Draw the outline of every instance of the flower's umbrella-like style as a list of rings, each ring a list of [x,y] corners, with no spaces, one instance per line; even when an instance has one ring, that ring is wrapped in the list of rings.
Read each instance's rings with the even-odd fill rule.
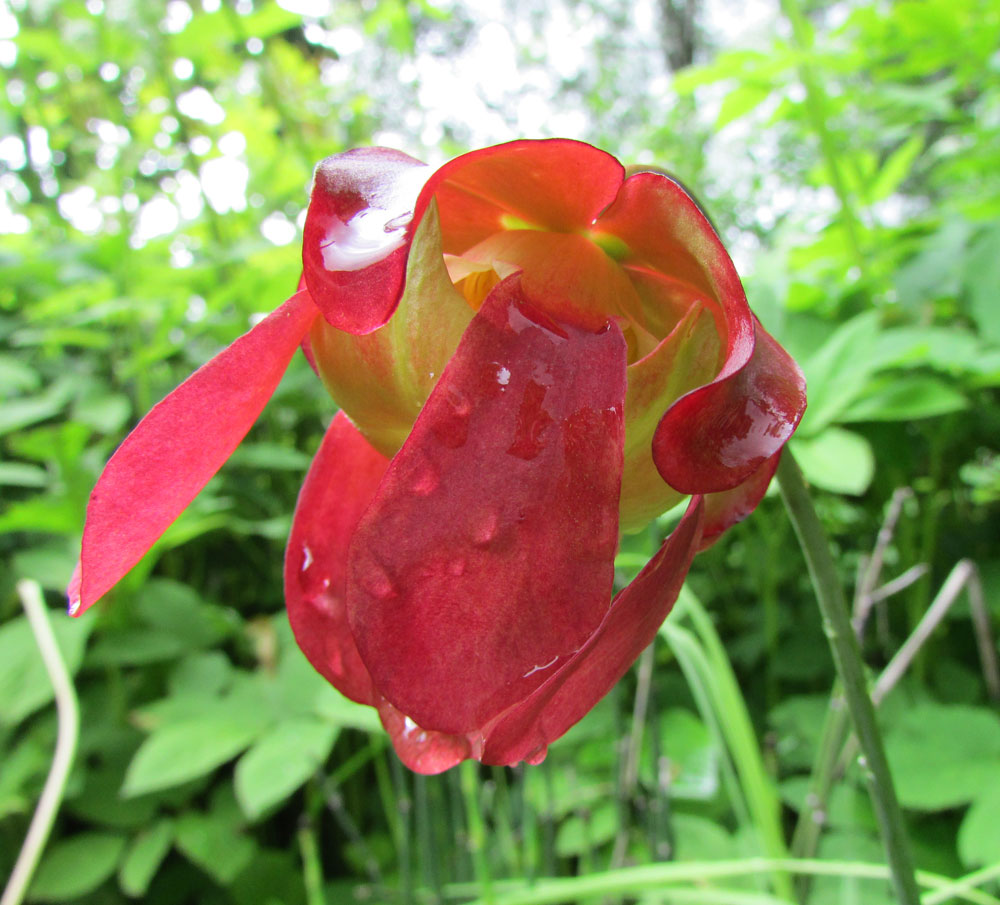
[[[806,404],[800,370],[752,315],[730,258],[700,209],[676,182],[658,172],[627,173],[614,157],[581,142],[515,141],[464,155],[435,170],[395,150],[367,148],[332,156],[317,167],[303,241],[303,276],[296,294],[183,383],[143,419],[110,460],[89,501],[80,562],[70,589],[71,613],[83,612],[136,563],[240,443],[300,345],[339,406],[299,495],[285,561],[285,598],[296,640],[314,667],[347,696],[377,709],[401,759],[416,771],[437,773],[468,757],[497,765],[539,761],[553,741],[584,715],[628,669],[669,612],[695,553],[757,506]],[[613,562],[619,538],[680,501],[692,495],[682,520],[638,577],[612,600]]]

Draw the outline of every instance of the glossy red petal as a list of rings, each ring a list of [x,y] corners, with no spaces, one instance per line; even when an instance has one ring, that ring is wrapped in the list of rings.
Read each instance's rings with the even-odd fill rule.
[[[576,652],[607,613],[612,583],[622,462],[626,345],[614,323],[597,333],[552,322],[524,298],[517,275],[497,285],[476,315],[354,534],[349,563],[348,612],[355,639],[376,686],[398,710],[424,728],[459,736],[473,731],[536,688],[550,668]]]
[[[151,410],[112,456],[92,493],[87,510],[80,565],[79,597],[71,600],[71,613],[82,613],[129,571],[199,492],[239,444],[274,391],[291,358],[318,313],[307,293],[298,293],[211,360]]]
[[[439,205],[445,253],[459,254],[501,229],[524,224],[555,231],[574,232],[588,228],[593,221],[614,199],[624,177],[624,168],[614,157],[585,143],[564,139],[515,141],[468,153],[449,162],[436,171],[422,191],[417,206],[417,217],[421,216],[431,198],[436,197]]]
[[[700,497],[694,497],[681,521],[656,554],[630,585],[617,595],[605,619],[579,652],[532,694],[511,708],[486,729],[486,737],[481,759],[486,764],[514,764],[523,760],[536,763],[544,757],[548,745],[581,719],[620,679],[646,646],[650,644],[673,606],[699,544],[703,519],[703,506]]]
[[[287,612],[297,642],[311,664],[344,695],[360,703],[374,705],[377,699],[368,673],[357,652],[346,616],[346,579],[348,546],[360,517],[372,499],[389,461],[372,447],[341,411],[331,422],[300,491],[285,557],[284,577]]]
[[[800,421],[806,405],[804,377],[794,360],[754,319],[755,341],[749,361],[735,370],[730,367],[734,354],[715,381],[684,396],[667,411],[659,425],[653,440],[654,460],[667,483],[683,492],[716,492],[730,490],[749,480],[765,463],[779,452]]]
[[[420,189],[432,171],[422,163],[398,151],[384,148],[356,149],[327,158],[317,166],[303,236],[303,265],[305,282],[314,301],[332,326],[353,334],[366,334],[385,324],[393,314],[403,287],[413,211]]]
[[[700,549],[705,549],[713,544],[722,533],[751,514],[764,496],[779,463],[781,454],[781,450],[766,460],[741,484],[731,490],[705,495],[705,523],[702,533],[702,541]]]
[[[448,734],[424,729],[403,714],[383,697],[377,705],[380,718],[399,758],[410,770],[427,775],[440,773],[454,766],[463,760],[478,757],[478,751],[466,736]]]
[[[657,173],[640,173],[626,180],[614,204],[602,216],[595,229],[625,242],[627,263],[650,267],[704,293],[707,304],[721,311],[720,331],[725,337],[726,357],[715,380],[680,399],[665,413],[654,438],[654,459],[663,478],[675,489],[685,493],[706,493],[732,489],[744,481],[783,445],[798,424],[805,407],[804,380],[796,364],[760,326],[749,309],[738,275],[717,234],[690,196],[674,181]]]

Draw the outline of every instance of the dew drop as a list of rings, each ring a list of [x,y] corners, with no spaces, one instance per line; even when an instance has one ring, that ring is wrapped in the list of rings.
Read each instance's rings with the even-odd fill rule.
[[[497,370],[496,375],[497,383],[504,387],[508,386],[511,376],[511,371],[505,367],[501,367]]]
[[[311,566],[314,560],[310,549],[307,545],[303,545],[303,560],[301,568],[301,572],[305,572]]]
[[[494,511],[490,511],[483,514],[474,526],[471,535],[474,544],[481,546],[486,546],[493,540],[497,533],[498,521],[498,514]]]
[[[416,494],[420,496],[428,496],[436,490],[440,483],[440,479],[437,471],[430,463],[425,461],[420,464],[415,470],[413,482],[410,489]]]
[[[395,589],[392,582],[389,577],[384,571],[377,567],[373,567],[361,578],[361,583],[364,589],[373,596],[381,600],[387,599],[395,595]]]
[[[69,600],[68,611],[69,616],[75,616],[79,612],[81,605],[81,601],[79,597]]]
[[[403,736],[406,737],[410,736],[418,727],[414,720],[408,716],[404,716],[404,723]]]

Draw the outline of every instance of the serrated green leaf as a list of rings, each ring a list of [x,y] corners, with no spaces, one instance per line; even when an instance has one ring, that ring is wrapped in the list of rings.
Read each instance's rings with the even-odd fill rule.
[[[957,705],[949,706],[926,703],[907,709],[886,735],[886,749],[901,804],[919,810],[934,811],[963,805],[976,798],[988,782],[1000,772],[1000,717],[987,709]]]
[[[814,437],[794,437],[791,447],[806,479],[813,485],[832,492],[859,495],[866,491],[874,475],[875,457],[868,440],[858,434],[836,427],[830,427]]]
[[[28,893],[28,900],[42,902],[61,902],[76,899],[94,890],[113,874],[125,845],[125,837],[114,834],[92,832],[79,834],[56,842],[43,857]]]
[[[893,375],[884,378],[874,383],[841,414],[840,420],[846,422],[908,421],[937,416],[963,410],[968,407],[968,402],[962,394],[941,379],[927,375]]]
[[[127,895],[138,898],[145,895],[151,881],[170,849],[174,836],[174,824],[172,819],[165,818],[156,822],[148,829],[135,836],[130,843],[118,871],[118,879],[120,887]]]
[[[0,627],[0,725],[15,725],[53,699],[52,686],[39,653],[30,625],[25,617],[19,615]],[[92,619],[71,619],[62,613],[52,612],[50,616],[53,632],[70,674],[74,676],[81,663],[86,642],[94,624]]]
[[[155,731],[142,743],[128,767],[122,790],[124,796],[133,796],[175,786],[202,777],[238,755],[250,745],[262,730],[261,721],[232,715],[217,714],[214,718],[195,718],[165,725]]]
[[[985,782],[980,793],[974,800],[960,825],[957,842],[959,854],[967,868],[1000,862],[1000,789],[1000,768],[997,768],[990,779]]]
[[[336,726],[311,718],[296,718],[279,723],[257,741],[239,760],[235,769],[235,793],[241,808],[248,818],[255,819],[270,808],[286,799],[312,776],[328,757],[338,732]]]
[[[251,839],[241,834],[225,819],[215,814],[186,813],[177,820],[175,830],[176,846],[184,855],[223,885],[230,883],[252,860],[257,847]]]

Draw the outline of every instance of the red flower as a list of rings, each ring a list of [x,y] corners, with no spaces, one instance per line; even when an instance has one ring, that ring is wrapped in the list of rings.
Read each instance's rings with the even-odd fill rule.
[[[629,176],[614,158],[578,141],[517,141],[464,155],[434,172],[400,152],[375,148],[335,155],[318,166],[305,228],[303,289],[156,405],[111,458],[90,499],[79,570],[71,588],[71,612],[83,612],[133,566],[234,450],[259,413],[301,343],[339,406],[301,490],[285,561],[286,603],[298,643],[317,670],[350,698],[377,708],[401,758],[416,771],[438,772],[469,756],[493,764],[540,761],[549,744],[583,716],[627,670],[668,614],[695,552],[756,507],[805,406],[800,370],[753,317],[730,259],[703,214],[678,184],[657,172]],[[618,531],[637,528],[687,495],[694,495],[680,524],[637,578],[611,601]]]

